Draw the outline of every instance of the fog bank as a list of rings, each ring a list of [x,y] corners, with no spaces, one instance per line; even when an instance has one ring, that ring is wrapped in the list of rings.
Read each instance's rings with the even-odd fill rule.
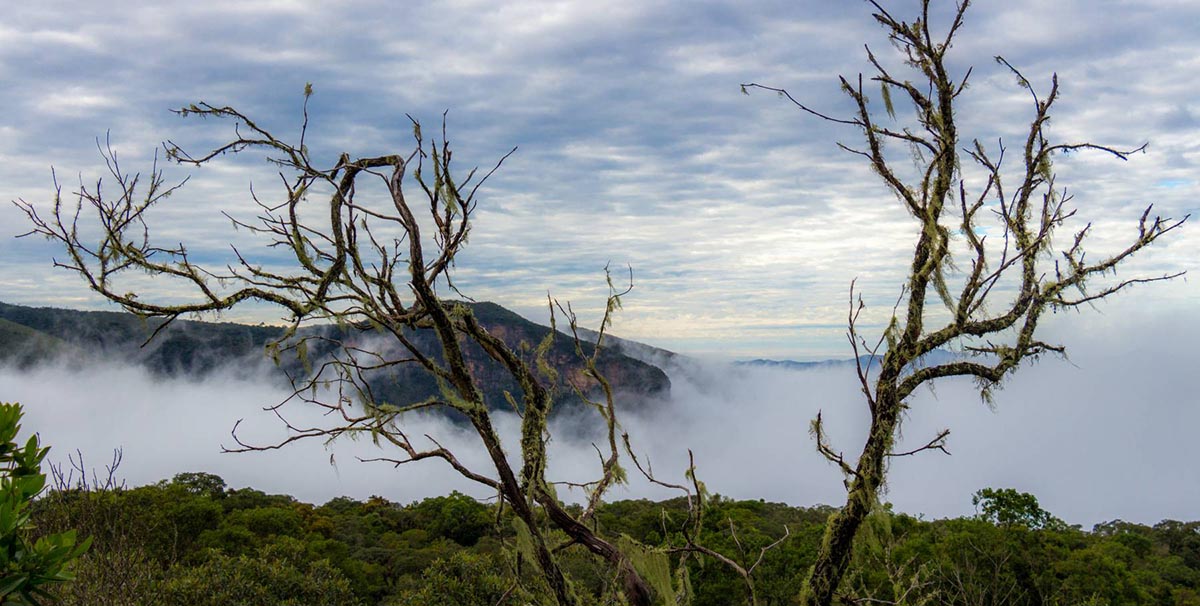
[[[1051,358],[1020,370],[996,395],[994,412],[982,404],[969,381],[947,381],[915,398],[899,450],[922,445],[940,428],[950,428],[949,457],[933,452],[893,460],[887,499],[903,511],[935,518],[971,514],[970,494],[982,487],[1011,487],[1036,494],[1046,509],[1070,522],[1086,525],[1115,518],[1150,523],[1166,518],[1200,519],[1200,482],[1192,466],[1200,457],[1200,409],[1191,378],[1196,358],[1191,349],[1200,333],[1195,318],[1149,318],[1125,324],[1102,316],[1060,318],[1051,330],[1069,335],[1071,362]],[[384,454],[366,442],[341,441],[328,445],[313,440],[266,453],[221,454],[221,445],[234,446],[229,431],[238,419],[246,419],[238,435],[261,444],[286,437],[278,420],[260,408],[281,401],[285,394],[267,378],[255,380],[227,373],[202,381],[154,378],[140,368],[109,362],[80,368],[0,369],[0,398],[26,404],[25,429],[40,432],[59,463],[78,448],[90,467],[102,468],[116,447],[125,451],[119,475],[132,485],[154,482],[184,471],[208,471],[222,476],[233,487],[249,486],[318,503],[343,494],[361,499],[376,494],[402,503],[459,489],[482,498],[488,492],[460,478],[438,460],[400,466],[356,461]],[[817,454],[808,433],[809,421],[822,409],[833,445],[852,459],[865,437],[867,414],[851,367],[799,371],[750,367],[707,361],[668,369],[673,385],[671,400],[651,403],[621,417],[638,451],[664,480],[682,481],[689,447],[695,452],[699,475],[711,491],[734,497],[783,501],[796,505],[839,504],[844,497],[840,473]],[[563,415],[552,423],[551,461],[553,479],[586,480],[597,468],[597,457],[579,415]],[[486,472],[487,465],[471,434],[441,418],[415,415],[406,419],[414,435],[428,434],[457,452],[468,465]],[[631,485],[613,490],[610,499],[672,496],[640,479],[629,462]],[[497,420],[511,453],[516,453],[517,417],[502,413]],[[313,409],[289,408],[287,415],[297,422],[323,423]]]

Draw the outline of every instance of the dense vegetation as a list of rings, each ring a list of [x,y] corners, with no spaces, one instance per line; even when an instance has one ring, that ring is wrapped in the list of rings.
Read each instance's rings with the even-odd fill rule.
[[[228,489],[221,477],[188,472],[154,485],[118,490],[66,490],[49,493],[36,504],[35,519],[43,533],[73,527],[94,538],[94,547],[77,565],[78,581],[61,588],[62,604],[295,605],[303,604],[478,605],[538,603],[550,600],[522,553],[508,513],[458,493],[404,505],[373,497],[364,502],[342,497],[318,506],[248,488]],[[891,602],[978,605],[1157,604],[1200,605],[1200,522],[1164,521],[1153,526],[1115,521],[1098,525],[1090,532],[1066,525],[1038,507],[1035,497],[1009,490],[984,490],[976,494],[978,516],[929,522],[882,507],[871,519],[844,587],[847,593]],[[802,508],[759,501],[735,501],[718,497],[711,499],[703,530],[705,542],[749,566],[766,546],[788,533],[787,539],[767,551],[755,573],[760,604],[790,604],[799,591],[796,572],[811,565],[831,507]],[[625,535],[648,546],[666,545],[681,522],[687,504],[678,499],[659,503],[643,500],[605,503],[594,520],[608,535]],[[744,603],[746,584],[728,567],[694,557],[687,568],[696,606]],[[563,551],[570,578],[597,603],[610,603],[612,573],[576,546]]]

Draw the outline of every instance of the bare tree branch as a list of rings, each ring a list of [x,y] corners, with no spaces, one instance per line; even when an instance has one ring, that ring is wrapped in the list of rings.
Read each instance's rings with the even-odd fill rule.
[[[891,69],[867,47],[865,54],[875,73],[864,79],[879,84],[885,112],[894,121],[893,91],[907,97],[915,124],[897,128],[881,126],[871,110],[861,76],[840,79],[841,88],[856,110],[850,118],[836,118],[812,109],[781,88],[752,84],[743,88],[774,91],[808,114],[859,130],[865,143],[860,149],[838,143],[838,147],[864,159],[909,212],[919,229],[901,300],[879,342],[887,346],[875,371],[878,346],[870,348],[857,327],[864,305],[852,282],[847,335],[858,362],[857,375],[872,419],[867,441],[853,466],[828,443],[819,414],[810,429],[820,453],[844,471],[849,495],[845,506],[831,518],[802,600],[805,604],[829,606],[850,561],[854,538],[871,510],[884,483],[887,459],[945,448],[946,429],[923,446],[899,453],[893,449],[909,396],[921,386],[944,377],[967,376],[977,379],[983,399],[1024,361],[1049,353],[1063,354],[1065,349],[1036,337],[1044,312],[1092,304],[1135,285],[1175,279],[1182,271],[1091,285],[1188,220],[1152,217],[1149,206],[1139,219],[1134,237],[1124,249],[1098,260],[1087,259],[1084,245],[1091,226],[1077,229],[1064,245],[1055,245],[1075,215],[1069,192],[1057,184],[1052,160],[1069,153],[1098,152],[1123,161],[1147,149],[1145,144],[1131,149],[1089,142],[1051,142],[1046,128],[1060,91],[1057,75],[1051,75],[1049,90],[1041,94],[1018,69],[1001,56],[995,60],[1029,92],[1033,112],[1014,166],[1006,165],[1006,149],[1002,141],[993,153],[977,140],[962,146],[953,102],[965,91],[970,69],[957,79],[947,67],[946,55],[963,26],[969,0],[957,1],[945,32],[935,37],[930,28],[930,0],[922,0],[918,16],[910,23],[895,16],[879,2],[871,0],[875,18],[905,65],[904,73]],[[905,180],[894,170],[882,144],[887,140],[902,141],[913,149],[917,177]],[[926,356],[941,348],[962,352],[972,357],[925,366]],[[964,159],[982,171],[980,183],[969,184],[961,169]],[[1000,242],[988,243],[987,217],[997,220]],[[960,270],[954,260],[960,246],[969,262]],[[939,299],[945,311],[926,304]]]
[[[460,475],[495,491],[529,532],[537,567],[558,603],[572,606],[580,601],[549,543],[551,531],[560,531],[613,568],[629,604],[648,606],[655,597],[618,543],[587,525],[610,487],[626,480],[619,461],[617,397],[598,364],[607,329],[633,283],[618,289],[612,281],[599,336],[594,344],[584,344],[569,305],[551,304],[566,314],[582,372],[599,386],[601,400],[580,384],[578,394],[599,411],[607,435],[598,479],[581,484],[591,492],[582,514],[561,502],[546,475],[548,421],[558,387],[547,355],[558,331],[551,330],[531,361],[525,360],[475,318],[470,308],[438,293],[447,289],[461,296],[451,277],[457,256],[466,244],[481,188],[516,150],[509,150],[486,172],[469,171],[462,177],[453,162],[444,113],[438,139],[427,140],[418,121],[411,118],[413,147],[405,153],[356,158],[344,153],[329,167],[315,165],[306,145],[309,86],[297,143],[290,143],[235,108],[201,102],[176,110],[180,116],[209,118],[233,125],[231,140],[196,155],[170,140],[163,145],[169,161],[200,168],[231,154],[258,152],[279,169],[282,199],[269,203],[252,187],[250,194],[257,215],[252,221],[225,214],[235,229],[245,229],[266,249],[290,256],[287,266],[259,262],[238,246],[231,247],[234,261],[216,267],[197,262],[182,243],[160,244],[153,238],[145,216],[177,192],[183,183],[169,186],[156,161],[147,176],[125,173],[110,143],[98,144],[109,175],[66,196],[56,180],[53,205],[47,213],[24,201],[15,202],[32,223],[31,232],[58,242],[67,256],[54,264],[76,273],[96,292],[142,317],[160,319],[149,339],[154,339],[182,315],[225,311],[248,301],[267,302],[285,310],[284,334],[267,346],[267,353],[279,364],[281,355],[297,358],[300,368],[284,367],[293,390],[286,399],[265,408],[289,431],[286,438],[262,445],[239,435],[241,420],[233,427],[231,452],[274,450],[307,438],[330,441],[352,436],[367,437],[385,452],[362,460],[399,466],[429,459],[440,460]],[[518,449],[507,448],[496,429],[475,368],[464,352],[469,343],[479,348],[520,387],[521,436]],[[423,436],[433,446],[415,444],[405,429],[404,416],[425,411],[448,411],[465,418],[487,455],[489,470],[473,469],[432,436]],[[439,386],[436,396],[412,402],[390,403],[377,392],[372,378],[403,364],[419,365]],[[121,286],[132,273],[148,274],[190,294],[175,302],[158,302]],[[325,413],[318,425],[290,421],[292,406],[302,406]],[[379,180],[386,193],[381,198],[364,193],[363,180]],[[420,344],[413,331],[427,331],[436,338],[436,352]],[[512,450],[519,452],[519,470],[507,458]],[[97,228],[100,236],[92,241],[85,234]]]

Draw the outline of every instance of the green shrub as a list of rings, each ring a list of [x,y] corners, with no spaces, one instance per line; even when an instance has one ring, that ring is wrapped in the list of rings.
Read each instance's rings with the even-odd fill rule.
[[[73,579],[69,564],[85,552],[90,544],[90,539],[79,542],[73,530],[43,536],[35,540],[31,539],[30,504],[45,488],[46,478],[39,468],[50,448],[40,448],[38,435],[31,436],[22,448],[16,441],[23,412],[20,404],[0,404],[0,605],[35,605],[55,600],[47,590],[49,586]]]

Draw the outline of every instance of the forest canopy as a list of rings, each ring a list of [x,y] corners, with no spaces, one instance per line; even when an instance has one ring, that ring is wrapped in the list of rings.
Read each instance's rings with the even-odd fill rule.
[[[247,606],[287,604],[377,604],[485,606],[521,602],[514,593],[516,574],[532,574],[516,565],[510,512],[457,493],[403,505],[375,497],[362,501],[342,497],[318,506],[248,488],[229,488],[219,476],[192,471],[150,486],[100,491],[62,489],[37,502],[34,517],[43,533],[73,526],[95,543],[77,566],[78,581],[59,590],[64,606],[99,604],[223,605],[236,592]],[[1165,520],[1152,526],[1112,520],[1087,531],[1061,522],[1037,507],[1037,497],[1009,489],[984,489],[975,494],[981,513],[972,517],[929,521],[883,509],[876,515],[848,574],[848,584],[874,599],[893,600],[906,591],[909,604],[977,605],[1094,604],[1200,604],[1200,522]],[[704,543],[749,560],[788,529],[791,538],[765,553],[756,590],[761,604],[789,604],[799,589],[793,570],[812,564],[830,507],[808,508],[714,496],[702,533]],[[671,523],[686,517],[687,505],[681,498],[667,501],[618,501],[601,505],[594,522],[607,534],[625,535],[645,545],[666,547],[676,542]],[[692,560],[689,564],[696,606],[716,606],[744,602],[747,588],[734,572],[711,561]],[[610,581],[605,569],[589,558],[570,557],[564,562],[584,595],[599,601]],[[547,598],[533,581],[525,585],[525,599],[538,603]]]

